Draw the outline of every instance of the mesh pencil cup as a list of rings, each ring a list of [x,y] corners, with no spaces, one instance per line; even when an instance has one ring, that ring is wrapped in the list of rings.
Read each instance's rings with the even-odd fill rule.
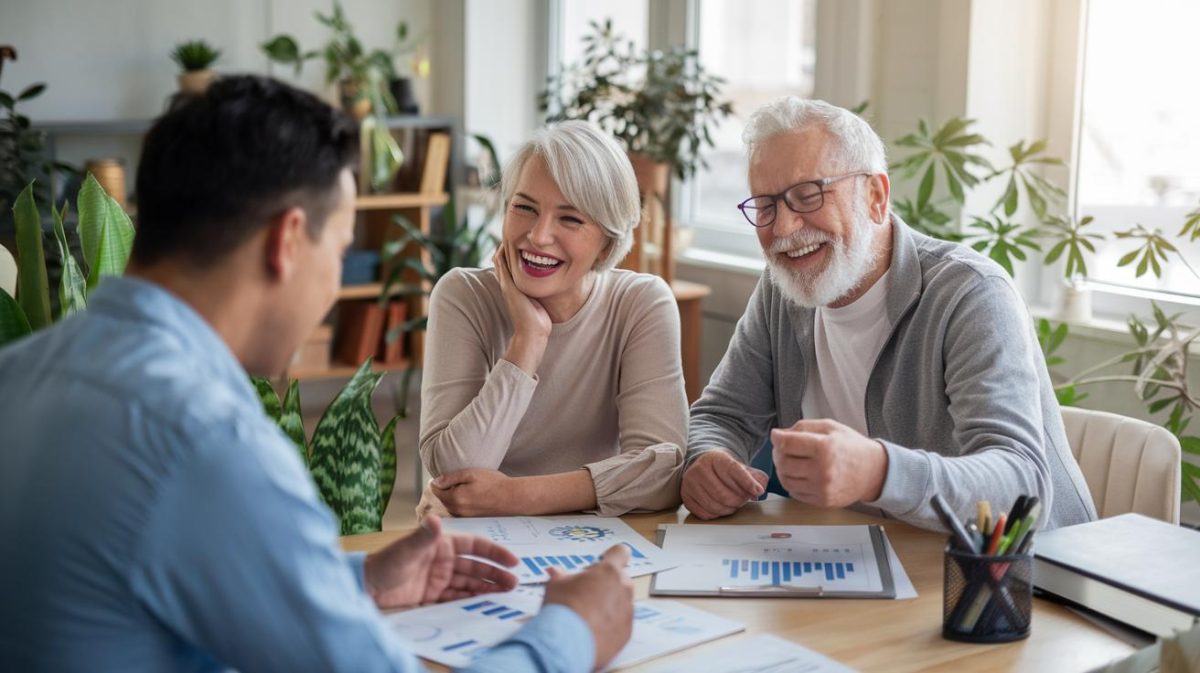
[[[1032,553],[997,555],[978,555],[947,545],[944,557],[943,637],[951,640],[982,643],[997,643],[1014,641],[1028,637],[1031,626],[1032,596]]]

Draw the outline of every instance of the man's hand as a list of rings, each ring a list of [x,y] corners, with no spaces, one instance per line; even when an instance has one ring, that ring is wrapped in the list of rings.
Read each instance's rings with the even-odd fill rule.
[[[880,442],[866,437],[851,428],[829,419],[800,420],[789,429],[772,429],[773,456],[777,474],[782,484],[796,500],[823,507],[844,507],[857,502],[870,502],[879,498],[886,479],[888,463],[886,450]]]
[[[522,489],[517,486],[518,481],[498,471],[480,468],[470,468],[443,474],[429,483],[432,491],[451,515],[463,517],[497,516],[529,514],[523,510]]]
[[[580,573],[567,575],[552,567],[548,569],[551,575],[545,594],[544,604],[561,604],[573,610],[587,623],[594,637],[596,657],[593,669],[602,669],[624,646],[631,636],[633,611],[633,584],[624,569],[629,560],[629,549],[623,545],[616,545],[605,552],[600,561]]]
[[[397,541],[380,551],[367,556],[364,567],[365,587],[380,609],[391,609],[456,599],[488,592],[507,591],[517,586],[517,579],[513,574],[479,561],[461,557],[469,555],[489,560],[508,567],[516,566],[519,560],[507,549],[481,537],[456,534],[443,534],[438,516],[429,516],[415,532]]]
[[[768,482],[768,475],[759,470],[744,465],[724,450],[712,450],[701,454],[689,467],[682,478],[681,495],[684,504],[691,513],[702,519],[711,519],[729,515],[741,508],[747,501],[756,499],[764,493]]]

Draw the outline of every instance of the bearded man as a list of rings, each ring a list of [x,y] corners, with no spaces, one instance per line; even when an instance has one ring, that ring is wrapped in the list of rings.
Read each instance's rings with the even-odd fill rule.
[[[1028,312],[1010,277],[996,264],[963,245],[933,239],[914,231],[888,210],[890,183],[883,143],[866,122],[853,113],[823,102],[786,97],[765,105],[752,115],[743,136],[748,151],[750,197],[737,207],[757,232],[767,265],[725,355],[691,412],[688,456],[680,494],[689,511],[704,520],[729,515],[776,483],[792,498],[821,507],[846,507],[932,529],[943,528],[929,500],[939,492],[963,519],[984,499],[1004,511],[1022,494],[1040,498],[1044,528],[1078,523],[1096,518],[1093,501],[1068,446],[1058,406]],[[775,480],[749,464],[768,436]]]

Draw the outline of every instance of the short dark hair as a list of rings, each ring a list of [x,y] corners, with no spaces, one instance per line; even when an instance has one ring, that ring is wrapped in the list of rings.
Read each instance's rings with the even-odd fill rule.
[[[317,240],[331,210],[337,206],[339,175],[344,168],[356,168],[359,152],[358,123],[313,95],[267,77],[242,75],[225,77],[212,84],[204,95],[183,102],[157,120],[145,138],[137,175],[138,225],[131,255],[135,263],[147,264],[178,255],[202,267],[230,253],[276,216],[296,205],[307,213],[309,236]]]

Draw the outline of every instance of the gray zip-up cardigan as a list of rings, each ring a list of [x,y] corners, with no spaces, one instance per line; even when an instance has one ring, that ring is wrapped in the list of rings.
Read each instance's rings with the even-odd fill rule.
[[[893,215],[893,250],[888,282],[887,312],[892,328],[870,374],[864,401],[869,435],[883,442],[890,460],[881,498],[855,507],[931,529],[943,529],[929,502],[932,495],[940,492],[961,517],[973,516],[977,500],[990,500],[994,509],[1007,510],[1019,494],[1036,494],[1043,504],[1042,526],[1052,528],[1097,518],[1090,493],[1068,446],[1061,416],[1030,316],[1010,277],[999,265],[963,245],[941,241],[919,234]],[[802,417],[801,404],[809,369],[816,366],[813,335],[814,311],[791,303],[775,287],[764,272],[724,356],[700,398],[691,406],[688,464],[702,452],[722,446],[747,463],[774,427],[789,427]]]

